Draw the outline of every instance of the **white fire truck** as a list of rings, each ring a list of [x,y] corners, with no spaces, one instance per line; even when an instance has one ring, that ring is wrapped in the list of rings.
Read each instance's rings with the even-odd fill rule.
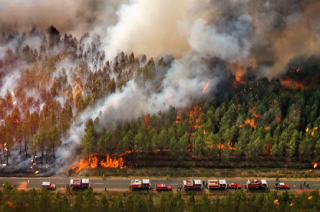
[[[131,184],[130,188],[131,190],[146,189],[151,189],[151,183],[149,179],[133,179],[135,180],[131,180]]]
[[[42,182],[42,186],[43,188],[47,188],[49,190],[54,190],[56,188],[55,184],[48,182]]]
[[[89,179],[70,179],[70,184],[69,186],[73,189],[86,189],[90,187]]]
[[[201,180],[185,180],[182,185],[183,189],[187,190],[185,191],[190,190],[202,190],[203,187],[202,182]]]

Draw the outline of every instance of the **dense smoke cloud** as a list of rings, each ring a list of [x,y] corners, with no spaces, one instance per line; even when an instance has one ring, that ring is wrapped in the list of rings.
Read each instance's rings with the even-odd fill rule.
[[[85,32],[91,32],[98,25],[101,30],[106,30],[108,26],[117,22],[117,17],[116,15],[117,7],[122,4],[128,2],[128,0],[70,0],[66,1],[62,0],[10,0],[12,1],[0,0],[0,30],[9,33],[28,31],[35,25],[40,30],[45,32],[49,26],[53,25],[62,32],[70,34],[77,37],[81,37]]]

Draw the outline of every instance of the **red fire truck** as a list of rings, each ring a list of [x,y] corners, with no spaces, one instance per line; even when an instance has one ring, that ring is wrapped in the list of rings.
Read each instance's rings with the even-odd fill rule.
[[[157,184],[156,189],[156,191],[172,191],[172,189],[171,185],[161,184]]]
[[[267,181],[265,180],[253,179],[255,180],[249,179],[247,182],[246,186],[248,190],[253,189],[260,189],[264,190],[268,189]]]
[[[235,183],[229,183],[228,186],[229,189],[241,189],[241,184]]]
[[[42,185],[43,188],[47,188],[49,190],[54,190],[56,188],[55,184],[48,182],[43,182]]]
[[[289,187],[290,189],[289,184],[282,182],[278,182],[280,183],[275,183],[274,187],[275,185],[275,189],[279,189],[277,190],[282,189],[289,189]]]
[[[133,179],[135,180],[131,180],[131,184],[130,188],[131,190],[144,189],[149,189],[151,188],[151,184],[149,179]]]
[[[183,189],[187,190],[185,191],[190,190],[201,190],[203,188],[202,181],[200,180],[185,180],[182,185]]]
[[[212,190],[217,189],[219,189],[219,181],[217,180],[208,180],[208,189]]]
[[[73,189],[86,189],[90,187],[89,179],[70,179],[70,184],[69,186]]]

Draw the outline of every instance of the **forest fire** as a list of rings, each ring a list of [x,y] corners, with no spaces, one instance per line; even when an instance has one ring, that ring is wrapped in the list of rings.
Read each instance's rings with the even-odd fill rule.
[[[312,136],[314,136],[315,131],[319,128],[317,127],[315,127],[312,132],[311,135]]]
[[[210,81],[208,81],[208,82],[205,86],[203,90],[203,94],[208,87],[210,82]]]

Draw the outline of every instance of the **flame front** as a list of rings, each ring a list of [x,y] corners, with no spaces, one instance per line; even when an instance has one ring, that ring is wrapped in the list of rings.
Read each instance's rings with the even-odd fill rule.
[[[203,94],[208,87],[210,82],[210,81],[208,81],[208,82],[205,86],[203,90]]]
[[[89,167],[93,169],[98,167],[99,161],[97,157],[99,155],[96,153],[94,153],[90,155],[89,156],[87,159],[80,159],[80,162],[71,168],[72,169],[79,168],[76,170],[76,174],[77,174],[82,170]],[[112,159],[108,154],[106,157],[106,161],[101,161],[100,164],[101,167],[112,168],[125,168],[123,158],[121,157],[118,159]]]

